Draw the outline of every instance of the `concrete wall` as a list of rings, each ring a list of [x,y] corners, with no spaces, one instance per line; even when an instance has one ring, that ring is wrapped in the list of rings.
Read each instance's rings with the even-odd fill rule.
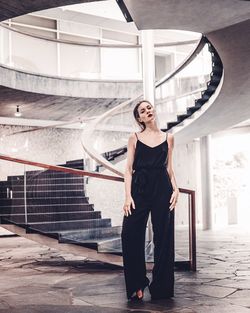
[[[52,164],[60,164],[64,163],[68,160],[78,159],[83,158],[84,154],[80,141],[81,130],[57,129],[47,129],[29,133],[25,133],[9,136],[8,135],[14,132],[17,132],[28,129],[27,127],[13,126],[8,126],[0,125],[0,153],[18,157],[34,161]],[[10,171],[13,174],[23,173],[23,164],[17,164],[15,165],[5,161],[0,161],[0,178],[4,180]]]

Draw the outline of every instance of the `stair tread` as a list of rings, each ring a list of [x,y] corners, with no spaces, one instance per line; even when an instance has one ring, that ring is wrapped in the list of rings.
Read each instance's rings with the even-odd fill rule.
[[[105,220],[110,220],[110,218],[98,218],[94,219],[85,219],[69,220],[55,221],[49,222],[51,221],[47,222],[35,222],[26,224],[29,226],[30,225],[50,224],[54,224],[65,223],[70,223],[74,222],[73,223],[90,221]]]
[[[79,186],[84,185],[82,181],[80,182],[82,183],[72,183],[68,184],[64,183],[55,183],[39,184],[26,184],[26,187],[31,187],[46,186],[50,187],[48,186],[63,186],[68,187],[68,185],[73,186]],[[19,184],[15,185],[13,184],[9,186],[5,186],[8,187],[24,187],[24,185],[23,184]]]
[[[62,212],[51,212],[45,213],[41,212],[35,213],[28,213],[28,218],[29,216],[44,215],[54,215],[65,214],[63,215],[68,214],[79,214],[83,213],[83,214],[87,213],[100,212],[102,211],[98,211],[94,210],[96,211],[84,211],[80,212],[78,211]],[[19,213],[1,214],[0,212],[0,216],[4,216],[2,217],[9,216],[23,216],[26,214],[24,213]]]
[[[71,232],[70,233],[70,234],[73,233],[71,234],[75,233],[73,234],[77,233],[86,232],[89,230],[83,229],[81,230],[74,230],[70,231],[66,230],[59,231],[58,233],[63,234]],[[104,227],[102,228],[109,229],[107,228],[114,229],[118,229],[116,228],[120,229],[123,227],[121,226],[106,226],[108,227]],[[95,230],[100,231],[100,228],[93,228],[90,230],[94,231]]]
[[[111,237],[106,236],[106,237],[104,236],[100,238],[85,239],[81,239],[67,238],[63,237],[63,239],[66,239],[72,241],[84,243],[99,243],[97,244],[104,242],[113,241],[121,238],[120,234],[115,236]]]
[[[27,208],[34,207],[32,206],[39,207],[44,207],[61,206],[80,206],[78,205],[85,206],[93,206],[93,204],[89,203],[85,203],[79,204],[75,203],[69,204],[62,203],[56,204],[29,204],[31,203],[27,204]],[[7,206],[1,206],[1,209],[7,209],[12,208],[10,209],[19,208],[24,208],[24,205],[13,205],[9,206],[9,205]],[[15,199],[17,199],[16,197]],[[22,197],[21,199],[23,199]]]
[[[54,199],[57,198],[59,199],[64,198],[68,198],[66,199],[70,198],[74,198],[72,199],[79,198],[87,198],[89,197],[81,196],[72,196],[74,197],[66,196],[61,196],[59,197],[50,197],[50,199]],[[44,199],[44,197],[37,197],[33,198],[35,197],[29,198],[31,197],[26,197],[26,199],[30,199],[35,200],[40,199]],[[5,198],[6,201],[6,199],[8,200],[12,200],[15,199],[13,200],[25,199],[23,198]]]

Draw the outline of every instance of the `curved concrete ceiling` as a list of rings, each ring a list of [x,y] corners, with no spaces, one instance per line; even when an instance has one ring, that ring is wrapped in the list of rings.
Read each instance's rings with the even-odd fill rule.
[[[190,0],[123,0],[128,10],[139,30],[148,29],[176,29],[206,33],[244,21],[250,17],[250,6],[249,1],[229,0],[210,0],[208,1]]]
[[[64,78],[44,76],[12,69],[4,66],[0,66],[0,116],[11,118],[10,123],[17,124],[22,121],[17,119],[13,120],[13,115],[15,111],[16,105],[20,105],[23,113],[23,118],[27,119],[26,125],[34,125],[33,120],[44,120],[46,126],[47,120],[62,121],[74,121],[81,117],[89,117],[98,115],[128,99],[136,96],[142,93],[142,81],[117,81],[64,79]],[[3,123],[7,121],[0,119]],[[40,125],[40,121],[39,123],[35,125]]]
[[[78,119],[83,119],[93,116],[97,116],[118,105],[122,102],[126,100],[125,98],[121,99],[111,98],[80,98],[72,97],[54,96],[50,95],[27,92],[20,90],[0,86],[0,117],[9,117],[13,118],[16,110],[16,106],[19,105],[24,118],[27,119],[60,121],[75,121]]]

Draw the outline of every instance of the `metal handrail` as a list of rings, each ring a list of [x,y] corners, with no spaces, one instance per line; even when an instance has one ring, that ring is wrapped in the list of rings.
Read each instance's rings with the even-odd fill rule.
[[[99,173],[86,171],[78,169],[71,168],[43,163],[37,162],[32,161],[18,158],[2,154],[0,154],[0,159],[2,160],[29,165],[39,167],[45,169],[57,171],[67,173],[84,176],[94,177],[97,178],[110,180],[117,181],[124,181],[124,179],[123,178],[110,175],[101,174]]]

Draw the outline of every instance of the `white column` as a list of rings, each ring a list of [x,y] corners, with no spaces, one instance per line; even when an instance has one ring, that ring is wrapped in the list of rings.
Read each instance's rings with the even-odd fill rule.
[[[212,178],[213,180],[212,169],[212,148],[211,135],[208,135],[201,138],[200,142],[201,156],[201,170],[202,204],[202,220],[203,230],[214,229],[214,221],[213,198],[213,183]]]
[[[57,59],[57,75],[60,76],[61,76],[61,48],[60,43],[56,43]],[[56,39],[59,40],[60,38],[60,32],[61,28],[60,26],[60,22],[57,18],[56,23]]]
[[[6,65],[13,66],[13,62],[12,59],[13,61],[12,55],[13,51],[12,50],[12,31],[10,30],[8,30],[8,49],[9,57],[8,64]],[[8,22],[9,22],[8,25],[10,27],[12,26],[11,19],[9,19]]]
[[[142,61],[143,85],[144,99],[148,100],[153,104],[154,104],[155,98],[155,65],[154,44],[154,35],[153,30],[143,30],[142,32],[141,30],[142,52]]]

